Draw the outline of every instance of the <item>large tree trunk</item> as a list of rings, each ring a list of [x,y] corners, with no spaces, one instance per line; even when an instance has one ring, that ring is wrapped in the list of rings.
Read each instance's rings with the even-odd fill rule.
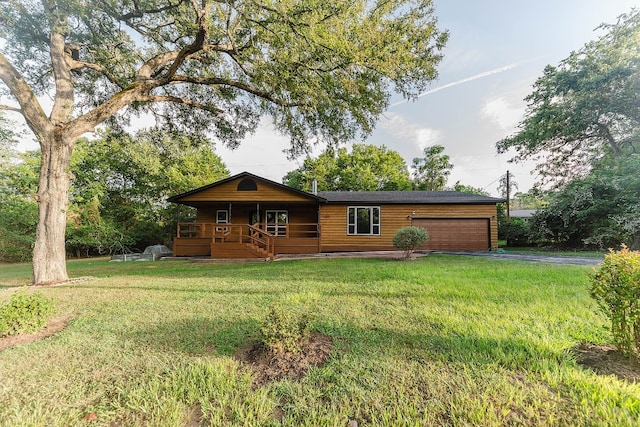
[[[70,173],[69,168],[73,142],[56,133],[50,136],[51,140],[41,141],[41,151],[42,161],[39,182],[39,186],[36,198],[39,205],[39,216],[36,234],[36,240],[33,255],[33,284],[38,285],[52,284],[67,281],[65,241],[66,221],[66,214],[68,205],[70,181]]]

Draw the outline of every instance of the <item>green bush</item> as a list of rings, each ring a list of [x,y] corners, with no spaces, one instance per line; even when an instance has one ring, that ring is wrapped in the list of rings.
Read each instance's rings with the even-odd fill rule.
[[[0,337],[24,333],[35,332],[43,328],[47,321],[49,316],[53,311],[53,302],[45,298],[39,293],[28,295],[21,292],[16,292],[12,296],[8,304],[0,306]]]
[[[425,244],[429,239],[428,233],[424,228],[412,226],[400,228],[396,233],[393,239],[393,246],[404,251],[405,258],[409,258],[415,249]]]
[[[506,241],[507,246],[518,247],[527,246],[530,244],[529,239],[529,225],[527,221],[521,218],[511,218],[511,220],[503,226],[503,237]]]
[[[614,343],[623,354],[630,357],[638,358],[640,349],[640,251],[630,251],[624,244],[620,251],[611,251],[605,257],[603,264],[595,271],[591,278],[590,294],[597,302],[601,310],[610,319]]]
[[[310,331],[310,317],[307,313],[297,310],[283,307],[281,304],[275,304],[270,307],[264,323],[260,330],[263,343],[269,347],[273,352],[290,352],[294,353],[299,352],[308,340]]]

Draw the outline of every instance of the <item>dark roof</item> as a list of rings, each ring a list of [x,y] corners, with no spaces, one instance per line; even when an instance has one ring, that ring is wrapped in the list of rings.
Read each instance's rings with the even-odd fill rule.
[[[180,199],[187,196],[218,186],[242,177],[249,178],[267,183],[287,190],[291,192],[306,196],[312,199],[324,200],[316,195],[290,187],[280,183],[246,172],[243,172],[227,178],[195,189],[178,195],[173,196],[168,198],[167,201],[171,202],[180,203]]]
[[[450,191],[325,191],[318,193],[318,196],[327,200],[327,203],[355,203],[404,204],[492,204],[504,202],[504,199],[472,194]]]
[[[332,191],[323,191],[315,195],[311,193],[295,189],[286,185],[257,176],[247,172],[243,172],[233,176],[169,198],[168,202],[183,203],[180,199],[191,195],[226,183],[242,177],[253,179],[267,183],[307,197],[312,200],[316,198],[320,203],[379,204],[494,204],[504,202],[504,199],[451,191]]]

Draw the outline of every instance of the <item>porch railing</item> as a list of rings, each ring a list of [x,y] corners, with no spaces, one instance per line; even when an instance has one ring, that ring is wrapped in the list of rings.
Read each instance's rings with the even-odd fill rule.
[[[249,224],[209,223],[178,223],[177,232],[177,237],[182,238],[212,238],[216,237],[220,238],[232,235],[238,235],[239,231],[242,231],[242,227],[249,227]],[[285,234],[277,237],[300,238],[317,238],[320,234],[320,228],[319,224],[313,223],[289,223],[287,224],[280,224],[285,226]],[[276,224],[269,224],[262,223],[251,226],[255,229],[265,233],[267,232],[267,226],[272,226]],[[229,233],[233,229],[235,233]],[[248,235],[248,232],[243,234]]]
[[[253,225],[261,230],[267,230],[279,228],[280,233],[277,237],[300,238],[318,238],[320,234],[320,228],[318,223],[290,223],[284,224],[260,223]]]
[[[251,225],[247,225],[248,231],[248,237],[251,243],[256,246],[265,250],[269,257],[273,257],[275,254],[275,244],[273,235],[257,227]]]

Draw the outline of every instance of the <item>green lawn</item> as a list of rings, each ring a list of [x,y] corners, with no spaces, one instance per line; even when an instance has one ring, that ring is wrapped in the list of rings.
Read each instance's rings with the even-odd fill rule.
[[[56,315],[72,314],[76,316],[67,329],[51,338],[0,352],[0,425],[15,426],[134,425],[345,426],[353,419],[361,426],[474,425],[637,425],[640,421],[640,385],[631,385],[612,377],[601,377],[576,365],[570,349],[580,342],[608,343],[605,319],[596,312],[586,290],[590,268],[508,262],[470,257],[431,255],[412,262],[368,259],[323,259],[237,264],[197,264],[180,261],[109,263],[104,260],[69,262],[69,272],[73,277],[92,276],[91,280],[39,291],[56,301]],[[255,338],[269,305],[276,301],[293,304],[313,300],[314,329],[332,336],[336,347],[328,363],[300,381],[282,380],[252,391],[250,375],[239,369],[231,354],[248,340]],[[8,300],[12,290],[5,287],[28,283],[30,272],[28,265],[0,265],[0,301]],[[94,412],[98,417],[91,422],[83,419]]]

